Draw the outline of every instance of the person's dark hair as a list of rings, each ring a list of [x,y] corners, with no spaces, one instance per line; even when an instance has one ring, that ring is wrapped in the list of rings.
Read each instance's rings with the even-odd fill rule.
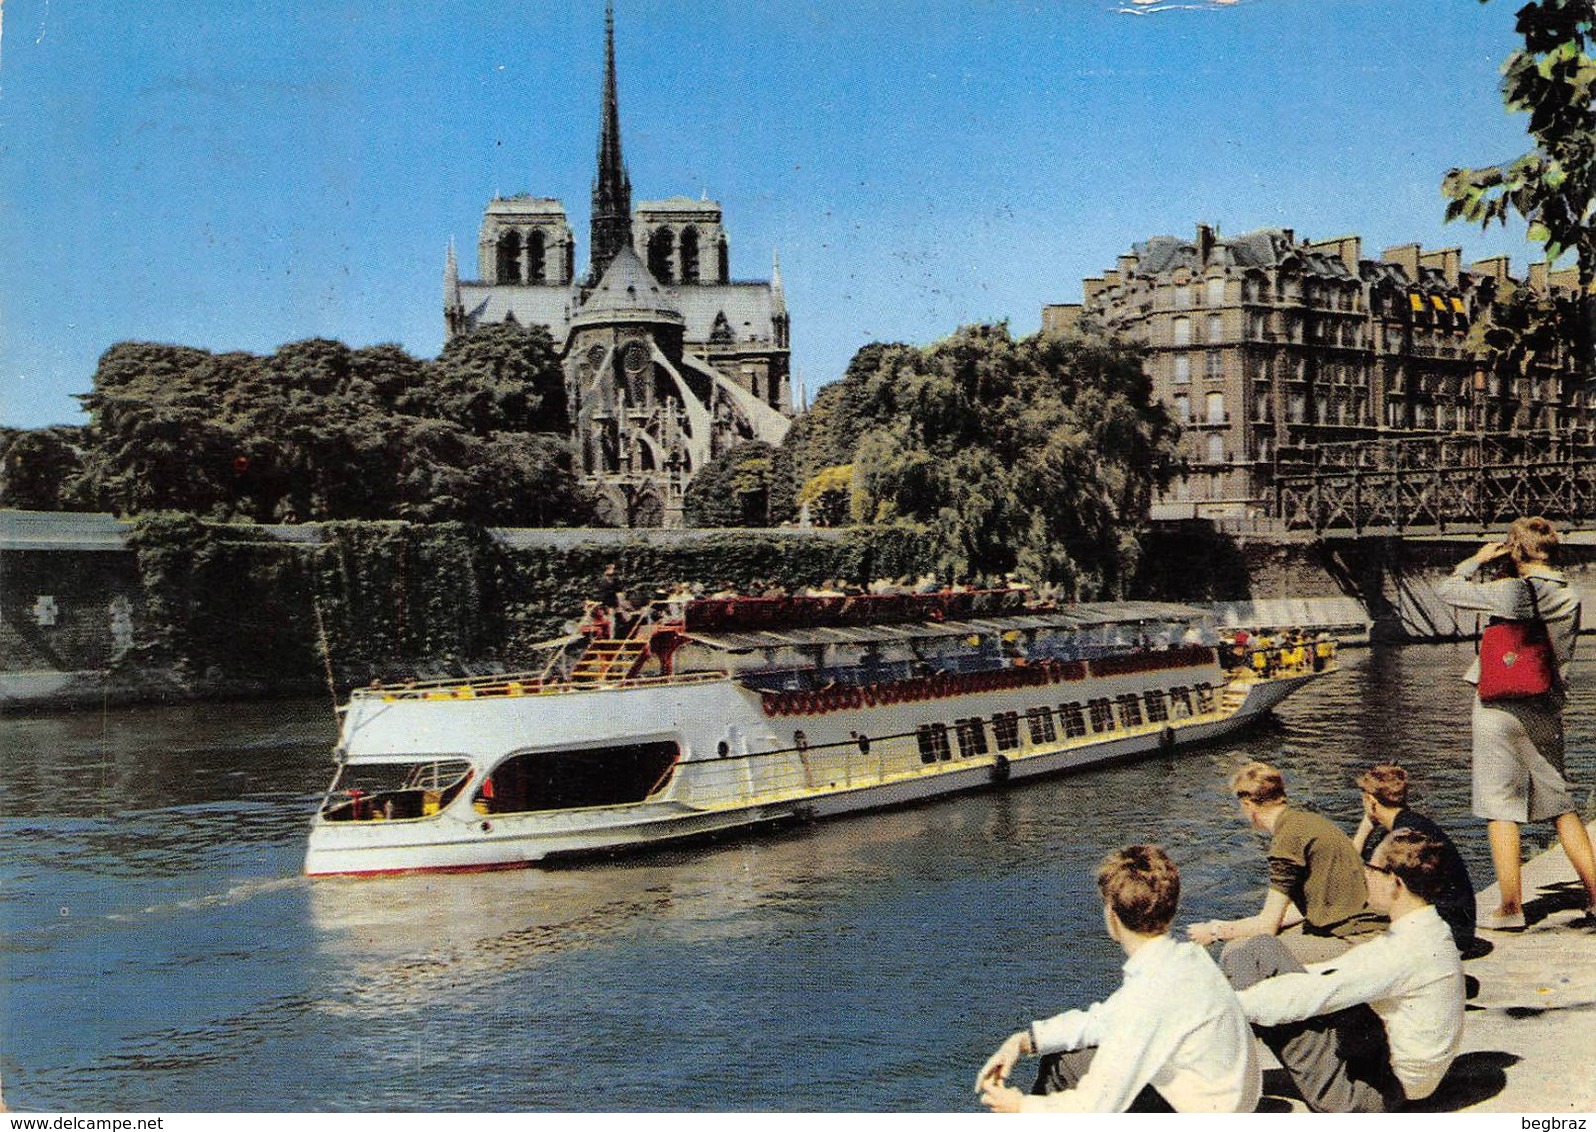
[[[1249,800],[1258,805],[1265,805],[1286,800],[1286,791],[1283,775],[1272,766],[1259,762],[1249,764],[1233,776],[1231,782],[1232,789],[1238,798]]]
[[[1383,806],[1394,808],[1401,808],[1407,805],[1409,788],[1406,772],[1401,766],[1394,764],[1381,764],[1372,767],[1357,778],[1356,782],[1360,789],[1374,797],[1377,802]]]
[[[1444,892],[1445,876],[1442,859],[1443,847],[1441,843],[1415,830],[1403,829],[1395,831],[1383,840],[1376,852],[1375,863],[1392,873],[1415,895],[1432,904]]]
[[[1167,931],[1176,914],[1180,892],[1179,872],[1173,861],[1161,847],[1149,845],[1133,845],[1116,850],[1104,859],[1097,872],[1097,884],[1103,899],[1126,928],[1141,935],[1156,935]]]

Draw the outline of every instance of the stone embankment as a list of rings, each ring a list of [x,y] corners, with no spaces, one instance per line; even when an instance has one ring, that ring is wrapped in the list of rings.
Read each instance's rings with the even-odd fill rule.
[[[1528,862],[1523,870],[1527,927],[1521,932],[1481,932],[1493,946],[1490,953],[1465,963],[1465,972],[1480,984],[1466,1016],[1463,1050],[1435,1100],[1436,1107],[1481,1112],[1596,1113],[1596,960],[1596,920],[1583,914],[1584,894],[1566,854],[1556,846]],[[1494,885],[1479,894],[1481,910],[1495,909],[1499,895]]]
[[[270,569],[248,587],[229,588],[226,609],[195,593],[151,595],[127,541],[130,525],[109,516],[0,511],[0,708],[316,692],[326,677],[306,594],[273,589]],[[1476,633],[1473,615],[1458,616],[1435,595],[1436,583],[1487,536],[1483,533],[1415,539],[1327,539],[1224,531],[1203,520],[1157,525],[1148,538],[1133,596],[1206,607],[1227,636],[1236,629],[1327,631],[1346,643],[1448,640]],[[849,560],[848,531],[719,532],[701,531],[494,531],[487,535],[507,556],[542,556],[519,572],[537,583],[532,590],[461,597],[439,582],[438,565],[413,547],[391,565],[389,582],[409,592],[409,608],[397,608],[382,585],[364,576],[344,580],[377,603],[358,626],[392,625],[394,641],[426,631],[427,644],[400,657],[422,676],[460,673],[475,665],[514,665],[520,654],[485,646],[455,625],[480,622],[483,610],[524,614],[533,605],[560,607],[578,600],[581,587],[561,573],[626,553],[666,570],[725,569],[726,540],[764,541],[761,563],[833,563]],[[165,633],[157,606],[169,616],[179,606],[202,621],[235,620],[241,628],[231,639],[246,653],[222,655],[178,670],[150,660],[148,647]],[[1564,567],[1591,609],[1596,601],[1596,536],[1577,532],[1567,540]],[[274,547],[318,545],[324,532],[308,525],[255,528],[260,541],[228,552],[245,565],[254,554],[264,562]],[[479,569],[449,576],[488,580],[508,577],[497,562],[478,563]],[[375,553],[351,561],[362,569],[377,569],[385,560]],[[277,649],[274,664],[263,658],[263,641]]]

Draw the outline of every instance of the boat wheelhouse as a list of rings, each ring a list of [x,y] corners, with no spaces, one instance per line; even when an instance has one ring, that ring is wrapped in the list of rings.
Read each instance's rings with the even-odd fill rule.
[[[649,606],[618,636],[599,618],[556,647],[541,672],[359,689],[342,709],[337,774],[312,824],[305,868],[312,875],[499,868],[629,850],[879,808],[1165,751],[1219,737],[1266,713],[1301,685],[1334,667],[1334,647],[1297,650],[1295,663],[1225,668],[1206,614],[1190,607],[1149,602],[1042,605],[1023,590],[664,601]]]

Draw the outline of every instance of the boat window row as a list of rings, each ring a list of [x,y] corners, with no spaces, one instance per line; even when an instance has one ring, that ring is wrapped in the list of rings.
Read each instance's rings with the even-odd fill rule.
[[[1071,739],[1182,719],[1214,710],[1215,697],[1212,685],[1200,684],[1093,698],[1084,703],[1063,703],[1056,710],[1044,706],[1029,708],[1023,713],[1030,745],[1042,745],[1057,742],[1060,736]],[[1004,711],[989,718],[969,717],[954,720],[950,741],[948,724],[938,723],[921,724],[916,730],[921,763],[928,765],[953,759],[956,746],[958,758],[968,758],[987,754],[993,746],[999,753],[1021,748],[1020,712]],[[988,721],[991,726],[990,748],[987,732]]]

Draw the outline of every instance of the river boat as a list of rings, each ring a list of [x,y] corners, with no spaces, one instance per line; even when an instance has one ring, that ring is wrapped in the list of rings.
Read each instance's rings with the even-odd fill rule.
[[[336,774],[312,822],[305,864],[308,875],[483,870],[642,849],[883,808],[1182,748],[1226,735],[1261,717],[1299,687],[1336,666],[1332,641],[1277,648],[1260,664],[1222,652],[1207,614],[1187,606],[1148,602],[1051,605],[1016,590],[662,601],[647,606],[623,634],[593,619],[537,672],[370,687],[354,692],[342,709]]]

